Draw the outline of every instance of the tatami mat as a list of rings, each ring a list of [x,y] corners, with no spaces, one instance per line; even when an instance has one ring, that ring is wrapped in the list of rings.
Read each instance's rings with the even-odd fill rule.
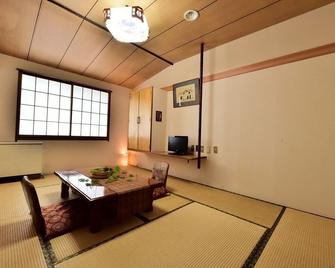
[[[0,184],[0,263],[0,267],[12,268],[23,267],[46,267],[46,265],[40,243],[35,231],[23,191],[22,187],[20,182],[13,182],[13,183]]]
[[[266,227],[271,228],[279,214],[282,208],[283,207],[244,196],[221,190],[184,180],[169,176],[167,182],[168,189],[174,193],[215,208],[231,214],[256,223]],[[138,175],[150,177],[151,173],[150,171],[132,166],[128,166],[128,170],[133,173]]]
[[[153,204],[153,211],[141,213],[142,216],[149,220],[152,220],[157,218],[172,211],[188,204],[191,202],[190,200],[171,194],[170,195],[159,199],[155,200]]]
[[[285,268],[294,267],[335,267],[335,220],[332,220],[290,209],[286,209],[285,213],[279,223],[271,237],[257,263],[256,267],[281,267]]]
[[[250,221],[254,222],[263,226],[271,228],[279,214],[282,208],[283,207],[272,204],[243,196],[225,191],[186,181],[170,177],[169,176],[167,183],[168,189],[174,193],[184,196],[193,200],[215,208]]]
[[[45,206],[56,203],[62,202],[67,200],[72,199],[78,198],[79,197],[70,190],[69,193],[69,197],[65,199],[61,198],[61,186],[59,185],[49,185],[51,186],[36,187],[36,190],[39,200],[41,206]]]
[[[45,175],[43,178],[31,180],[35,187],[41,187],[53,185],[59,185],[61,184],[61,180],[55,175],[53,174],[48,174],[50,175]]]
[[[4,219],[1,219],[0,224],[0,267],[8,268],[33,267],[39,268],[40,267],[46,267],[46,265],[43,254],[38,237],[36,235],[32,222],[30,215],[27,216]]]
[[[105,226],[103,230],[99,232],[94,234],[89,231],[88,227],[78,229],[74,231],[53,239],[50,241],[56,257],[58,261],[59,261],[78,252],[86,249],[101,242],[109,239],[124,232],[132,229],[144,223],[136,217],[132,217],[130,218],[118,223],[116,223],[110,226]]]
[[[229,215],[196,203],[192,203],[163,217],[136,229],[126,234],[70,259],[57,265],[56,268],[71,267],[112,267],[147,267],[241,267],[263,233],[266,229]]]
[[[29,209],[26,202],[22,187],[20,182],[15,182],[9,183],[0,184],[0,220],[6,219],[10,219],[16,217],[20,217],[25,216],[29,214]]]

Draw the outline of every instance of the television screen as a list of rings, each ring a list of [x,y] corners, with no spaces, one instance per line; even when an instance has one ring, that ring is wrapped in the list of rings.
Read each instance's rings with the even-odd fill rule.
[[[186,136],[169,136],[168,139],[168,151],[177,154],[187,154],[188,150],[188,137]]]

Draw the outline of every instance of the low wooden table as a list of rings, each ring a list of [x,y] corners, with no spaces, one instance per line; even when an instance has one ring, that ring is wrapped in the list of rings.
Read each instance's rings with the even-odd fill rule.
[[[61,189],[61,197],[65,198],[69,196],[69,187],[88,203],[89,212],[89,216],[90,232],[98,232],[102,227],[103,214],[112,213],[117,219],[121,219],[130,215],[141,212],[152,210],[153,194],[154,188],[163,186],[162,182],[150,178],[146,178],[138,176],[123,178],[113,182],[107,183],[106,179],[99,179],[97,185],[92,186],[88,186],[85,184],[93,182],[89,176],[88,172],[78,171],[73,170],[71,171],[57,171],[53,172],[62,180]],[[107,209],[114,207],[113,212]]]

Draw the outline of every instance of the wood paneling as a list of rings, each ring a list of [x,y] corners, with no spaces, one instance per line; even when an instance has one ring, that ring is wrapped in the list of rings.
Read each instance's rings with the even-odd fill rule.
[[[200,12],[199,19],[193,22],[189,22],[185,21],[177,25],[168,31],[161,35],[151,41],[150,40],[143,46],[146,48],[158,54],[163,54],[180,46],[183,45],[191,40],[198,38],[207,33],[215,30],[218,28],[233,22],[239,18],[247,15],[278,0],[252,0],[248,1],[242,0],[222,0],[213,3],[205,9]]]
[[[81,24],[82,20],[63,9],[47,1],[43,1],[42,4],[33,39],[29,56],[29,60],[31,60],[56,67],[60,62],[73,37]]]
[[[130,94],[129,111],[128,134],[128,149],[133,149],[137,150],[138,148],[138,125],[137,121],[139,110],[139,91],[135,92],[131,92]]]
[[[86,68],[95,58],[107,44],[111,39],[110,34],[85,21],[84,21],[60,64],[61,69],[62,68],[80,73],[82,73]]]
[[[151,149],[151,127],[152,105],[152,87],[140,90],[139,112],[140,120],[138,135],[138,149],[142,151],[150,151]]]
[[[196,54],[199,53],[200,43],[205,42],[205,48],[209,49],[236,39],[259,30],[301,14],[308,11],[319,7],[333,1],[331,0],[307,0],[302,2],[297,5],[292,5],[292,0],[282,0],[274,4],[255,13],[253,13],[233,23],[223,27],[211,33],[205,35],[170,52],[163,55],[166,59],[176,62]]]
[[[98,23],[103,26],[105,26],[104,19],[103,11],[105,8],[112,7],[120,7],[128,5],[131,6],[140,6],[144,9],[151,4],[155,0],[99,0],[94,7],[89,13],[86,17]],[[165,1],[167,0],[162,0]]]
[[[274,23],[278,23],[308,11],[319,7],[333,1],[327,0],[318,1],[312,0],[307,0],[299,5],[292,5],[291,0],[283,0],[259,11],[251,14],[233,23],[219,29],[181,47],[163,55],[164,57],[173,62],[177,62],[200,52],[200,45],[203,41],[206,50],[246,35],[258,30],[266,28]],[[132,88],[137,86],[155,74],[162,70],[157,63],[154,68],[151,63],[124,82],[123,85]]]
[[[138,72],[125,81],[125,82],[121,85],[130,88],[134,88],[149,78],[163,70],[169,66],[168,64],[164,62],[157,59],[155,59]]]
[[[152,105],[152,97],[153,91],[152,86],[141,90],[130,93],[129,117],[128,140],[128,149],[131,149],[145,151],[151,151],[151,127]]]
[[[165,1],[159,0],[161,1],[156,1],[145,10],[145,15],[148,21],[150,29],[150,39],[165,31],[184,20],[183,16],[185,11],[191,9],[196,10],[200,10],[203,8],[216,1],[217,0],[196,0],[198,1],[190,0],[173,0]]]
[[[38,13],[40,4],[40,0],[11,1],[5,0],[1,0],[0,4],[0,52],[8,54],[14,56],[23,58],[27,57],[34,29],[34,27]]]
[[[216,74],[208,75],[203,78],[204,83],[227,78],[243,74],[277,66],[290,63],[307,59],[324,55],[328,54],[335,53],[335,43],[331,43],[326,45],[298,52],[293,53],[279,57],[271,59],[240,67],[224,71]],[[174,90],[172,85],[171,85],[162,88],[163,90],[170,91]]]
[[[73,10],[82,15],[85,16],[98,0],[57,0],[55,1],[72,10]]]
[[[118,68],[113,71],[112,73],[107,76],[105,80],[112,83],[118,84],[122,84],[124,81],[137,72],[145,65],[147,64],[155,58],[151,55],[141,50],[137,49],[130,57],[121,64],[120,64]]]
[[[121,43],[113,39],[109,43],[91,64],[85,72],[85,74],[102,80],[116,68],[126,58],[137,48],[129,44]]]
[[[43,0],[39,14],[40,0],[0,0],[0,52],[18,57],[27,58],[28,54],[30,60],[54,66],[90,76],[106,81],[131,87],[135,87],[146,79],[165,68],[165,63],[151,55],[130,45],[114,41],[109,33],[94,25],[59,7],[46,0]],[[173,62],[178,61],[199,53],[200,42],[205,42],[205,48],[209,49],[270,26],[303,13],[335,1],[333,0],[305,0],[301,1],[285,0],[186,0],[115,0],[55,0],[59,3],[92,20],[104,26],[103,9],[112,6],[139,5],[144,8],[151,30],[150,40],[141,45]],[[187,22],[183,20],[183,14],[186,9],[193,9],[200,10],[200,18],[194,22]]]

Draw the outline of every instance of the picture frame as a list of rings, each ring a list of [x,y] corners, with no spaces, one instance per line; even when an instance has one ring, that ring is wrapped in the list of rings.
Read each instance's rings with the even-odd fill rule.
[[[178,83],[173,85],[173,106],[174,108],[178,108],[187,106],[198,105],[199,103],[199,90],[200,78],[195,78],[197,79],[193,79]]]

